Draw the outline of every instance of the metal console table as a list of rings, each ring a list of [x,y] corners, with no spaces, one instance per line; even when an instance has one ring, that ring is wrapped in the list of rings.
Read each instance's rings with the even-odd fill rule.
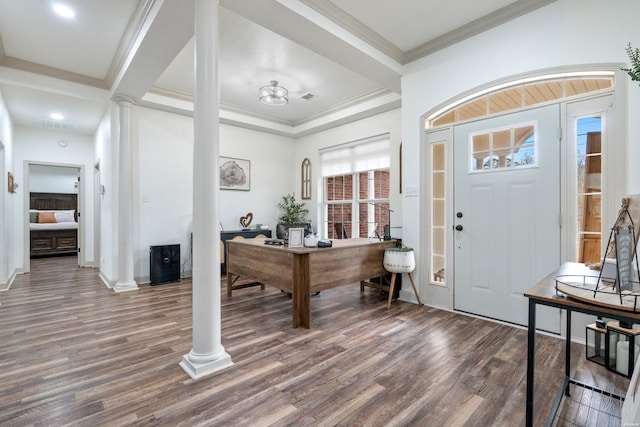
[[[571,318],[573,312],[577,312],[594,315],[631,323],[640,323],[640,313],[622,310],[618,310],[586,303],[575,300],[556,292],[555,285],[555,279],[558,275],[569,274],[579,276],[595,274],[582,264],[574,263],[565,263],[558,269],[539,282],[523,295],[529,299],[527,362],[526,411],[526,427],[533,427],[534,415],[534,380],[535,358],[536,308],[538,304],[562,309],[566,311],[566,319],[565,374],[559,392],[555,399],[550,413],[544,426],[551,426],[564,395],[569,395],[569,384],[580,386],[623,400],[623,397],[574,380],[570,377],[571,367],[570,347],[571,343]]]

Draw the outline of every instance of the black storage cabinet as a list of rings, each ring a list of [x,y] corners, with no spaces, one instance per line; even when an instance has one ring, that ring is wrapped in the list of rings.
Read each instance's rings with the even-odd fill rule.
[[[150,246],[150,279],[151,285],[158,285],[179,282],[180,280],[180,244],[171,244],[173,245]]]

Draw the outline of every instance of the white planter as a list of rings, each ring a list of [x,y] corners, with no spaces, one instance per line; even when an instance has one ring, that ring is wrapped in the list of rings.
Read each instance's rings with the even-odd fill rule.
[[[414,251],[406,251],[395,248],[386,248],[384,254],[383,265],[386,270],[393,273],[407,273],[412,272],[415,268],[415,262]]]

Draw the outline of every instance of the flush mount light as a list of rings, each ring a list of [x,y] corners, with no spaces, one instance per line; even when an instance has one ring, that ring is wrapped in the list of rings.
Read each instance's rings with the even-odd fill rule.
[[[56,13],[60,16],[65,18],[70,19],[75,17],[75,12],[69,7],[65,5],[60,3],[57,3],[53,5],[53,9],[55,13]]]
[[[66,140],[60,140],[59,139],[58,144],[61,148],[63,148],[67,147],[68,144]]]
[[[51,119],[56,120],[63,120],[64,118],[64,116],[62,114],[58,113],[51,113],[50,116]]]
[[[287,99],[288,91],[286,88],[279,86],[277,81],[273,80],[274,81],[270,81],[270,85],[261,87],[259,91],[259,99],[263,104],[273,106],[280,106],[284,105],[288,103],[288,97]]]

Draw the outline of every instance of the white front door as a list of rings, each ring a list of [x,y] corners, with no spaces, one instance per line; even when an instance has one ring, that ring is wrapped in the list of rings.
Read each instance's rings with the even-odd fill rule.
[[[560,118],[559,105],[552,105],[461,125],[454,127],[454,232],[454,272],[455,276],[454,309],[522,325],[527,325],[528,305],[523,293],[560,265]],[[559,310],[548,309],[538,313],[538,328],[559,333],[560,319]]]

